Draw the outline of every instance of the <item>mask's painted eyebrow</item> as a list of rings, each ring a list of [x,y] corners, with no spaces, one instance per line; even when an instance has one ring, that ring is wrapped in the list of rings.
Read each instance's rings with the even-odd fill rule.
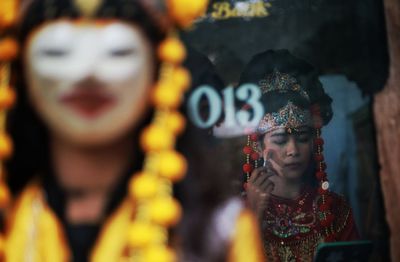
[[[137,51],[137,49],[133,47],[122,47],[118,48],[115,48],[110,51],[111,55],[116,56],[125,56],[135,54]]]
[[[51,56],[56,57],[63,56],[69,53],[69,52],[70,51],[65,48],[49,47],[45,47],[47,48],[41,48],[43,49],[39,50],[39,55]]]

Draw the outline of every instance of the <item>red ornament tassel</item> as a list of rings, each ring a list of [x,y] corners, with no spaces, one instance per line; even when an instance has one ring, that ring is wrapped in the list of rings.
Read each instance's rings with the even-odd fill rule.
[[[322,203],[318,206],[319,211],[323,214],[323,219],[319,222],[324,229],[325,233],[325,241],[330,242],[335,241],[335,236],[334,231],[332,227],[333,222],[335,218],[331,211],[331,198],[329,195],[329,184],[326,171],[326,163],[324,162],[323,149],[324,141],[321,135],[321,129],[323,124],[319,105],[314,105],[311,110],[313,116],[315,132],[315,138],[314,142],[315,150],[315,154],[314,158],[316,162],[316,177],[319,183],[318,193],[321,197]]]

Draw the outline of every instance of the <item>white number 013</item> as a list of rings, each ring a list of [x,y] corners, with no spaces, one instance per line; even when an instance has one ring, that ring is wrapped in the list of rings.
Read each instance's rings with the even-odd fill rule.
[[[222,90],[222,98],[215,89],[208,85],[199,86],[191,95],[188,100],[188,109],[189,117],[195,125],[201,128],[209,128],[216,124],[223,112],[225,116],[223,125],[230,128],[239,127],[255,127],[264,115],[264,107],[260,101],[261,93],[260,89],[255,84],[244,84],[235,89],[230,86]],[[202,99],[206,99],[209,107],[207,117],[202,116],[200,111],[201,111],[200,103]],[[237,110],[235,106],[235,100],[241,101],[248,105],[248,108]]]

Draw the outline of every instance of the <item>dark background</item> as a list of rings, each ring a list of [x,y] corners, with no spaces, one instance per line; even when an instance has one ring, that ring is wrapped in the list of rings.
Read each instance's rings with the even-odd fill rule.
[[[382,2],[377,0],[270,0],[269,16],[261,18],[234,18],[223,20],[214,20],[210,16],[196,24],[193,30],[183,34],[183,38],[196,49],[210,58],[220,75],[226,83],[234,83],[238,81],[238,77],[244,66],[254,54],[270,49],[289,49],[293,54],[302,58],[311,63],[320,70],[321,74],[332,73],[338,73],[345,74],[349,80],[355,81],[362,89],[364,93],[370,94],[383,88],[388,73],[388,59],[384,16]],[[229,2],[233,4],[239,1],[215,0],[210,2],[209,13],[214,2]]]

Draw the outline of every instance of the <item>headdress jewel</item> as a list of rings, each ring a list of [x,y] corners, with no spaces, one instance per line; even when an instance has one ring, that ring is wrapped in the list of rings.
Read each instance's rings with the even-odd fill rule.
[[[290,100],[286,105],[277,112],[267,113],[260,122],[256,132],[263,134],[278,128],[284,128],[289,130],[295,129],[301,126],[312,126],[312,117],[309,110],[304,110],[294,104]],[[293,91],[298,92],[301,96],[309,101],[310,99],[307,93],[300,85],[294,77],[286,73],[282,73],[275,69],[273,73],[269,74],[262,80],[259,83],[262,94],[266,94],[273,91],[277,91],[281,93],[285,93],[289,91]]]
[[[272,74],[267,75],[265,79],[259,81],[259,85],[263,94],[265,94],[272,91],[278,91],[283,93],[289,91],[295,91],[299,93],[299,94],[309,101],[310,100],[309,96],[306,91],[302,88],[296,79],[292,76],[288,74],[279,72],[279,71],[275,69]]]
[[[290,100],[286,105],[277,112],[267,113],[262,119],[259,124],[257,128],[257,133],[262,134],[280,128],[284,128],[288,130],[296,129],[302,126],[312,126],[313,122],[311,112],[308,110],[304,110],[294,104]]]

